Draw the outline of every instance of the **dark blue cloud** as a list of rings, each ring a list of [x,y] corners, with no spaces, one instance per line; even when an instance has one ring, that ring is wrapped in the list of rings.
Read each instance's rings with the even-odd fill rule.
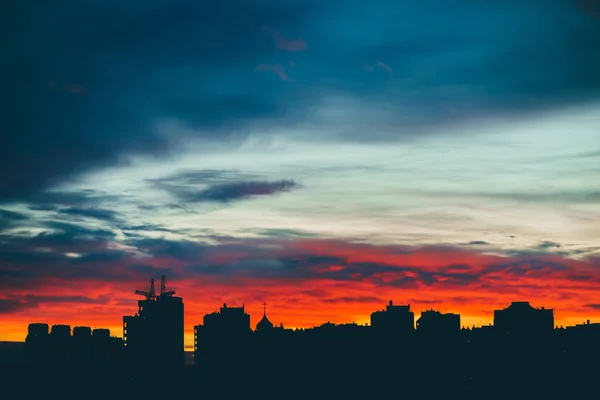
[[[230,144],[246,136],[246,124],[252,121],[263,124],[320,119],[314,107],[330,97],[339,95],[389,111],[387,115],[364,116],[347,134],[365,141],[364,126],[371,128],[369,138],[378,138],[376,127],[394,122],[424,127],[494,113],[526,112],[597,98],[600,90],[600,23],[574,1],[554,0],[455,1],[423,0],[418,2],[338,0],[231,0],[209,1],[181,0],[110,0],[38,2],[35,8],[20,0],[2,1],[3,59],[0,68],[3,141],[0,146],[0,200],[21,199],[79,172],[125,162],[124,155],[139,154],[163,155],[175,150],[173,143],[155,129],[156,122],[173,119],[198,130],[197,136],[204,140],[223,140]],[[269,66],[271,73],[261,71],[258,65]]]
[[[88,217],[102,220],[113,221],[117,220],[117,213],[112,210],[103,209],[99,208],[79,208],[74,207],[58,210],[59,213],[73,216],[77,216]]]
[[[64,253],[93,254],[98,257],[103,257],[101,253],[110,253],[109,242],[115,239],[115,234],[110,230],[86,227],[74,224],[52,221],[48,221],[43,224],[47,230],[30,237],[11,236],[0,233],[0,240],[2,244],[0,248],[0,262],[6,262],[14,264],[34,264],[39,261],[59,262],[65,258]]]
[[[179,260],[194,261],[201,257],[207,249],[207,246],[202,244],[190,241],[182,241],[145,238],[143,239],[132,240],[127,243],[132,245],[144,252],[158,258],[167,257]]]
[[[28,308],[26,303],[24,303],[20,301],[12,299],[0,299],[0,314],[9,314]]]
[[[283,239],[287,238],[288,239],[314,238],[320,236],[315,233],[298,230],[292,229],[276,229],[251,229],[247,231],[258,234],[263,237],[270,238]]]
[[[237,182],[213,185],[205,189],[198,191],[180,192],[179,196],[182,200],[190,202],[228,202],[261,196],[273,195],[279,193],[287,192],[298,187],[297,183],[291,180],[271,181],[259,181]]]
[[[540,250],[544,250],[556,248],[561,248],[561,244],[550,241],[545,241],[538,245],[536,249]]]
[[[70,303],[103,304],[108,302],[108,297],[104,296],[97,298],[93,298],[82,296],[43,296],[27,295],[25,296],[17,296],[14,298],[4,299],[0,299],[0,314],[9,314],[34,308],[36,308],[43,304]]]
[[[179,200],[186,203],[195,202],[212,202],[223,203],[261,196],[272,195],[296,189],[301,186],[293,180],[283,180],[273,181],[259,180],[261,176],[229,170],[197,170],[195,171],[183,171],[161,178],[146,179],[147,181],[158,188],[166,191]]]
[[[13,221],[20,221],[28,219],[26,215],[16,212],[8,210],[0,209],[0,220]]]
[[[0,234],[2,230],[17,225],[22,222],[28,219],[26,215],[8,210],[0,209]]]

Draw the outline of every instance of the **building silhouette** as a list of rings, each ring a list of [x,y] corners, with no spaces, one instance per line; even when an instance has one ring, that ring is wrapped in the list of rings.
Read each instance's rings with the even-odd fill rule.
[[[25,340],[24,357],[27,364],[31,367],[48,368],[57,367],[80,368],[85,369],[100,367],[110,367],[121,364],[123,360],[123,339],[111,336],[109,329],[93,329],[83,326],[76,326],[71,330],[70,325],[54,325],[49,329],[48,324],[42,323],[33,323],[28,326],[28,333]]]
[[[28,327],[28,332],[25,341],[26,354],[25,356],[30,363],[34,365],[41,365],[50,361],[50,339],[49,335],[50,331],[49,325],[45,323],[31,323]]]
[[[245,306],[237,307],[230,307],[225,302],[218,312],[209,313],[204,316],[202,325],[196,325],[194,328],[194,358],[196,363],[208,362],[215,364],[217,361],[225,363],[232,359],[239,359],[242,354],[247,352],[251,333],[250,316],[245,310]]]
[[[371,325],[374,330],[379,333],[394,335],[408,335],[414,333],[415,327],[414,314],[410,309],[410,305],[394,305],[391,299],[385,310],[374,311],[371,315]]]
[[[182,366],[184,362],[184,306],[182,298],[174,296],[175,292],[166,290],[166,277],[162,275],[161,280],[160,295],[155,295],[154,279],[150,280],[150,290],[135,290],[135,294],[145,296],[144,300],[138,300],[138,311],[134,316],[123,316],[123,335],[127,356],[130,362],[142,365],[156,365],[160,367]]]
[[[74,358],[73,362],[79,365],[82,365],[87,367],[92,364],[92,330],[90,327],[80,326],[73,327],[72,348]]]
[[[257,323],[255,331],[260,333],[272,331],[274,327],[273,323],[267,318],[266,311],[266,303],[264,303],[263,306],[263,316],[261,320]]]
[[[460,333],[461,325],[459,314],[449,313],[445,314],[435,310],[428,310],[422,312],[416,324],[417,325],[416,330],[420,335],[430,337],[454,336]]]
[[[263,303],[263,316],[252,331],[250,316],[245,307],[231,307],[225,304],[217,311],[204,315],[203,324],[194,327],[194,365],[174,369],[178,352],[183,350],[183,304],[166,291],[163,277],[160,296],[151,296],[153,289],[137,292],[147,297],[138,303],[138,316],[124,318],[127,342],[111,336],[109,329],[38,323],[29,324],[23,351],[28,362],[22,374],[47,392],[49,387],[61,388],[80,383],[83,388],[111,387],[111,393],[139,395],[141,389],[153,382],[170,382],[165,395],[180,397],[194,384],[208,397],[222,398],[239,397],[261,376],[269,375],[273,391],[306,388],[303,398],[324,393],[321,388],[330,388],[329,398],[385,398],[398,395],[425,398],[488,398],[491,390],[504,398],[573,398],[573,389],[595,379],[598,370],[590,360],[600,359],[600,324],[588,323],[554,329],[553,309],[535,308],[525,302],[514,302],[504,309],[494,311],[494,325],[460,329],[460,315],[432,310],[423,311],[414,326],[414,315],[409,305],[395,305],[390,302],[384,310],[375,311],[371,316],[371,325],[325,323],[312,328],[286,329],[273,323]],[[18,347],[13,347],[10,360],[3,363],[15,368]]]
[[[552,333],[554,326],[554,309],[534,308],[527,302],[512,302],[509,306],[501,310],[494,310],[494,326],[499,333],[503,333],[511,335],[526,336]]]

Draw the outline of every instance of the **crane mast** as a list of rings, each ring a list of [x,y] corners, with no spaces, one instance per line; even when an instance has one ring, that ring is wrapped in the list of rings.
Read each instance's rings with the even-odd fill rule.
[[[156,298],[155,291],[155,287],[154,280],[153,277],[150,281],[150,288],[148,291],[144,290],[139,290],[135,289],[134,294],[138,295],[145,296],[147,300],[151,300]]]
[[[161,298],[162,296],[169,297],[175,294],[175,290],[167,291],[166,286],[166,276],[163,274],[161,277],[161,281],[160,294]]]

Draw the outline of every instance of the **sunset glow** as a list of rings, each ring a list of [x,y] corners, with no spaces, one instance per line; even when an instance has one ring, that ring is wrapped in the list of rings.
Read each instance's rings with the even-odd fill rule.
[[[89,1],[69,0],[35,9],[15,5],[7,31],[17,44],[5,51],[13,63],[1,69],[7,95],[0,131],[0,200],[0,341],[23,341],[30,322],[106,327],[120,337],[122,316],[135,314],[139,297],[133,293],[164,274],[185,304],[186,347],[193,346],[193,326],[224,303],[245,306],[256,326],[265,301],[270,321],[293,329],[330,323],[369,323],[370,314],[389,303],[410,304],[417,318],[426,309],[460,313],[463,327],[492,324],[493,311],[518,300],[555,310],[556,326],[600,320],[600,22],[593,2],[536,0],[362,2],[351,0]]]

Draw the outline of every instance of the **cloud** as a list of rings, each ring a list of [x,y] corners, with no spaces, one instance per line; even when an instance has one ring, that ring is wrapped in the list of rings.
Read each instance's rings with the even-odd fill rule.
[[[3,229],[14,226],[28,219],[27,215],[12,211],[8,210],[0,209],[0,234]]]
[[[550,249],[555,248],[561,248],[561,245],[558,243],[553,242],[549,241],[545,241],[538,245],[537,249],[542,250]]]
[[[58,213],[74,216],[80,216],[93,218],[101,220],[114,221],[116,220],[118,215],[115,211],[111,210],[96,208],[77,208],[73,207],[59,210]]]
[[[184,170],[169,174],[163,177],[146,179],[146,181],[157,188],[171,193],[184,198],[186,194],[195,190],[200,186],[217,186],[223,184],[233,184],[240,181],[260,179],[259,175],[230,170]]]
[[[369,304],[378,303],[383,303],[386,301],[376,296],[364,296],[362,297],[346,297],[324,298],[323,301],[325,303],[335,304],[342,303],[371,303]]]
[[[256,233],[261,236],[265,237],[274,238],[306,238],[317,237],[318,235],[314,233],[291,229],[258,229],[254,230],[248,230],[251,232]]]
[[[48,262],[59,261],[66,258],[65,253],[85,254],[92,253],[110,253],[110,242],[115,239],[115,233],[109,230],[100,228],[88,228],[81,225],[52,221],[47,221],[45,225],[45,230],[31,236],[0,236],[3,241],[3,245],[0,251],[0,260],[12,264],[26,265],[44,261]]]
[[[586,266],[586,263],[553,256],[535,255],[514,256],[508,259],[449,247],[428,247],[422,248],[362,245],[329,240],[289,238],[283,239],[222,239],[215,246],[199,242],[161,239],[131,239],[123,243],[131,250],[105,247],[110,236],[102,232],[71,228],[70,236],[44,236],[10,241],[14,250],[36,256],[34,272],[22,273],[23,269],[9,259],[0,257],[0,261],[14,266],[4,272],[12,279],[29,279],[35,276],[36,281],[52,274],[58,277],[61,272],[66,276],[101,277],[112,281],[111,275],[124,265],[131,264],[126,271],[121,270],[118,277],[133,271],[147,272],[155,268],[168,268],[169,272],[181,276],[227,277],[231,279],[273,279],[294,282],[317,280],[336,282],[358,282],[374,284],[380,287],[464,287],[469,284],[469,290],[487,282],[489,278],[498,275],[540,279],[558,274],[573,282],[600,278],[590,269],[572,269],[574,265]],[[105,264],[106,268],[95,270],[90,267],[80,271],[80,263]],[[155,262],[167,261],[173,265],[159,267]],[[134,254],[144,254],[145,264]],[[70,257],[66,253],[78,253],[79,257]],[[46,248],[44,252],[35,252],[38,247]],[[48,253],[55,253],[56,257],[48,257]]]
[[[281,180],[279,181],[257,181],[237,182],[212,185],[207,188],[200,191],[183,193],[181,196],[185,201],[204,202],[219,202],[223,203],[261,196],[272,195],[289,191],[300,187],[294,180]]]
[[[193,126],[212,127],[216,137],[203,136],[208,140],[218,140],[236,132],[228,132],[233,126],[250,118],[272,115],[277,112],[278,93],[252,74],[253,66],[276,51],[264,41],[260,26],[273,22],[293,28],[308,12],[309,6],[280,4],[267,7],[230,0],[200,4],[191,0],[157,1],[145,4],[138,2],[125,7],[113,0],[99,4],[69,0],[58,6],[49,6],[37,17],[26,7],[17,2],[7,9],[7,18],[16,23],[8,25],[7,38],[13,45],[6,49],[13,62],[2,66],[0,75],[7,92],[17,93],[17,97],[1,103],[8,106],[2,128],[6,135],[0,148],[0,195],[3,200],[21,198],[61,182],[65,178],[97,168],[119,165],[129,156],[138,154],[167,155],[173,144],[154,129],[156,121],[162,119],[180,119]],[[230,79],[233,65],[249,72]],[[43,83],[52,79],[65,90],[54,90]],[[29,48],[27,57],[20,50],[25,44]],[[189,72],[182,75],[174,72],[182,67]],[[295,44],[279,38],[278,44]],[[211,46],[216,41],[222,42],[222,47]],[[86,96],[73,96],[82,92],[84,87]],[[32,18],[37,19],[34,25],[27,23]],[[221,91],[226,85],[232,90]],[[190,78],[197,83],[190,86]]]
[[[52,253],[35,251],[36,239],[18,241],[12,238],[12,248],[38,258],[22,265],[0,256],[0,287],[3,297],[0,308],[6,317],[6,327],[20,326],[46,315],[60,316],[62,322],[85,325],[100,324],[118,329],[122,316],[135,312],[136,307],[133,289],[140,288],[152,277],[167,275],[170,284],[184,299],[186,306],[186,332],[191,332],[191,327],[224,302],[244,304],[254,318],[259,315],[263,301],[269,302],[269,318],[290,327],[306,327],[320,324],[327,320],[338,323],[352,321],[367,322],[370,313],[385,306],[390,299],[399,304],[410,303],[415,312],[434,307],[445,312],[458,312],[467,326],[491,320],[493,310],[504,307],[516,298],[528,299],[533,305],[557,309],[557,324],[566,324],[595,317],[598,310],[585,299],[600,289],[600,265],[597,259],[575,260],[554,254],[498,255],[446,246],[378,246],[333,240],[295,238],[275,239],[243,239],[223,238],[212,243],[159,239],[133,239],[122,243],[122,249],[86,253],[100,257],[80,263],[85,254],[82,250],[85,239],[75,239],[68,245],[46,243]],[[79,257],[65,256],[66,251],[81,252]]]
[[[533,192],[528,191],[518,192],[457,192],[429,191],[426,195],[453,198],[477,198],[491,200],[499,200],[522,203],[541,204],[559,204],[563,203],[580,204],[597,204],[600,200],[600,193],[593,186],[585,189],[574,191],[555,191]]]
[[[389,65],[380,61],[377,61],[374,65],[368,64],[363,64],[363,68],[370,72],[373,72],[377,68],[384,71],[388,74],[389,79],[393,79],[393,68]]]
[[[282,34],[279,29],[271,28],[263,24],[262,30],[265,34],[269,36],[274,40],[276,48],[290,52],[295,52],[304,51],[308,48],[308,44],[304,40],[300,38],[296,39],[289,39]]]
[[[23,197],[21,200],[26,203],[30,210],[39,211],[55,211],[61,208],[98,208],[99,205],[108,202],[115,202],[122,200],[122,196],[111,194],[100,193],[91,189],[87,189],[78,191],[40,190]]]
[[[188,185],[201,185],[221,182],[229,180],[250,179],[255,177],[255,175],[238,171],[221,169],[210,169],[206,170],[185,170],[174,173],[164,177],[147,179],[148,182],[156,184]]]
[[[107,301],[107,297],[92,298],[81,296],[46,296],[27,295],[23,296],[19,296],[15,299],[0,299],[0,314],[11,314],[26,311],[30,312],[31,310],[47,304],[67,303],[84,304],[102,304]]]
[[[22,310],[28,308],[28,306],[26,303],[22,303],[18,301],[10,299],[0,299],[0,314],[11,314]]]
[[[376,66],[384,70],[388,73],[390,79],[393,79],[393,68],[389,65],[380,61],[377,61]]]
[[[190,141],[236,145],[252,136],[280,127],[302,124],[328,112],[321,109],[331,97],[339,96],[364,105],[356,112],[341,111],[349,125],[366,124],[372,133],[362,141],[384,136],[389,140],[401,140],[417,130],[421,139],[437,126],[489,116],[517,116],[598,99],[600,88],[599,66],[600,25],[573,2],[528,1],[526,7],[516,1],[470,3],[457,6],[435,0],[428,6],[377,0],[366,8],[361,1],[318,1],[240,2],[236,0],[201,2],[189,0],[134,2],[125,6],[115,0],[85,2],[70,0],[46,7],[39,14],[16,0],[4,11],[11,24],[6,24],[6,58],[14,61],[1,66],[3,118],[0,130],[4,133],[0,153],[0,201],[21,200],[90,171],[129,163],[133,156],[168,156],[179,153]],[[283,85],[271,76],[254,72],[257,65],[285,65],[289,51],[295,51],[294,85]],[[382,60],[377,69],[393,66],[395,80],[383,80],[360,69],[365,60]],[[190,134],[178,141],[161,130],[164,121],[175,121],[189,129]],[[324,130],[345,140],[355,140],[359,137],[325,125]],[[67,90],[53,90],[43,83],[53,80]],[[388,129],[391,124],[408,129]],[[370,107],[381,111],[371,116]],[[332,123],[326,117],[318,124]],[[402,15],[401,23],[392,15]]]
[[[256,68],[257,71],[267,71],[272,73],[276,75],[283,81],[289,82],[293,82],[293,79],[288,76],[285,67],[281,64],[276,64],[272,65],[266,64],[259,64]]]
[[[16,212],[8,210],[0,209],[0,218],[1,220],[12,221],[20,221],[28,219],[26,215]]]
[[[371,65],[367,64],[363,64],[363,68],[370,72],[374,71],[375,69],[375,67]]]

